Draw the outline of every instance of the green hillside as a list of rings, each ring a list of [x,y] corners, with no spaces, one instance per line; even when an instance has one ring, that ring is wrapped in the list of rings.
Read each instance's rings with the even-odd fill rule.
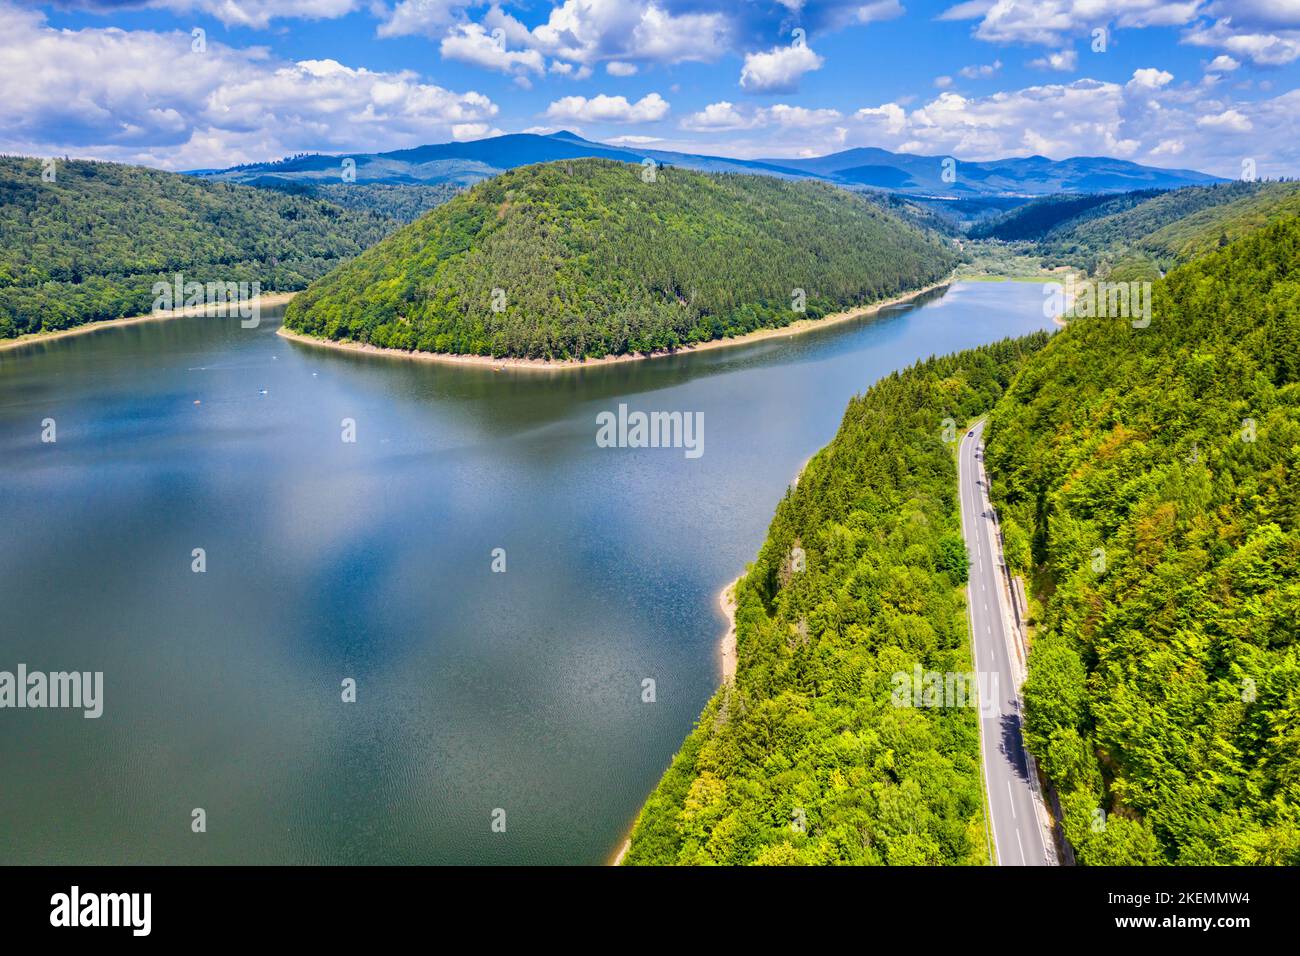
[[[1025,690],[1026,739],[1065,803],[1065,830],[1083,863],[1300,864],[1300,219],[1290,217],[1172,273],[1156,286],[1153,320],[1147,329],[1104,319],[1076,321],[1027,364],[990,419],[988,461],[1008,538],[1027,538],[1033,545],[1008,557],[1032,575],[1043,602]],[[1233,211],[1232,223],[1248,224],[1247,202]],[[1281,186],[1251,192],[1251,199],[1276,196]]]
[[[1149,278],[1244,236],[1273,220],[1300,213],[1300,182],[1235,182],[1160,192],[1147,190],[1106,197],[1056,196],[1033,202],[971,230],[971,236],[1017,243],[1018,251],[1040,255],[1047,265],[1074,265],[1093,273],[1108,274],[1117,267],[1129,278]]]
[[[320,182],[316,180],[276,180],[269,177],[249,183],[259,188],[275,190],[292,195],[299,195],[323,200],[348,209],[368,211],[403,224],[411,222],[455,196],[464,188],[452,183],[430,184]]]
[[[963,423],[994,404],[1024,358],[1047,343],[1046,332],[915,365],[882,380],[851,402],[835,440],[813,458],[779,507],[759,557],[738,586],[736,681],[715,694],[642,811],[632,835],[626,864],[762,863],[977,864],[987,861],[976,709],[894,707],[892,674],[924,669],[965,674],[972,667],[964,600],[967,555],[961,537],[953,447],[943,441],[943,419]],[[807,555],[804,571],[791,559],[797,546]]]
[[[703,174],[672,168],[657,170],[654,183],[643,181],[643,167],[608,160],[584,159],[524,167],[504,173],[447,202],[312,286],[289,306],[285,325],[300,332],[406,350],[559,359],[659,350],[780,325],[889,297],[943,278],[955,264],[955,254],[944,240],[921,232],[869,201],[832,186],[736,174]],[[795,289],[805,290],[806,314],[792,309]]]
[[[1037,199],[974,226],[968,234],[975,239],[996,239],[1009,242],[1041,239],[1053,230],[1066,226],[1075,226],[1084,221],[1086,216],[1111,215],[1162,194],[1157,190],[1141,190],[1118,195],[1101,193],[1081,196],[1070,194],[1061,194]]]
[[[299,289],[386,235],[397,224],[371,212],[345,210],[329,202],[248,187],[211,182],[145,168],[86,161],[58,161],[53,182],[43,182],[41,161],[0,156],[0,338],[63,329],[93,321],[147,313],[153,305],[152,283],[183,273],[187,281],[260,282],[263,291]]]

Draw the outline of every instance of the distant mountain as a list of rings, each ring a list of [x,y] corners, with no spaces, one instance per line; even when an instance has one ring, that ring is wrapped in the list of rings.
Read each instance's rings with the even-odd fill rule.
[[[907,193],[938,196],[969,197],[983,194],[1034,196],[1061,193],[1091,193],[1127,191],[1144,188],[1168,189],[1222,182],[1221,178],[1186,169],[1162,169],[1105,157],[1076,157],[1056,162],[1040,155],[979,162],[957,160],[953,168],[954,182],[943,181],[945,155],[929,156],[892,152],[877,148],[858,148],[812,159],[769,161],[783,163],[787,168],[826,178]]]
[[[355,161],[355,183],[470,185],[509,169],[543,162],[582,158],[601,158],[636,163],[651,159],[658,163],[706,172],[732,172],[824,180],[847,188],[880,190],[918,196],[952,199],[998,196],[1031,197],[1063,192],[1084,193],[1116,192],[1147,188],[1166,189],[1224,181],[1192,170],[1167,170],[1104,157],[1078,157],[1056,162],[1041,156],[978,162],[956,161],[954,182],[944,181],[944,157],[895,153],[879,148],[859,148],[810,159],[770,159],[748,160],[652,149],[635,149],[589,141],[567,130],[547,135],[509,134],[475,141],[435,144],[382,153],[339,155],[308,154],[275,162],[244,165],[222,170],[197,170],[193,175],[260,186],[274,186],[289,182],[341,182],[345,159]]]

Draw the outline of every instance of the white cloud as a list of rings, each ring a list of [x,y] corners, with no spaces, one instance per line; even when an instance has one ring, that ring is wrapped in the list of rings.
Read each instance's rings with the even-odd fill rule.
[[[953,83],[953,80],[951,76],[943,75],[935,78],[933,84],[936,88],[943,89],[951,87]]]
[[[580,121],[596,123],[637,123],[658,121],[669,113],[669,104],[657,93],[651,93],[632,104],[626,97],[601,94],[591,98],[577,95],[564,97],[551,103],[545,114],[547,118],[562,121]]]
[[[842,120],[842,113],[833,109],[813,109],[783,104],[778,104],[759,111],[759,115],[764,123],[771,123],[780,127],[806,129],[825,126]]]
[[[287,62],[273,58],[264,48],[234,49],[208,38],[206,53],[192,52],[189,32],[164,33],[113,29],[54,30],[35,12],[2,7],[7,28],[0,32],[0,101],[5,104],[5,121],[0,131],[0,151],[34,154],[60,153],[175,168],[222,166],[304,151],[376,151],[415,145],[451,135],[455,125],[487,122],[499,109],[489,98],[475,92],[456,92],[425,82],[413,71],[387,72],[351,67],[330,59]]]
[[[997,74],[1001,69],[1003,65],[1001,60],[995,60],[992,64],[978,65],[970,65],[962,68],[958,71],[960,76],[969,79],[987,79]]]
[[[635,75],[638,71],[638,67],[634,64],[617,61],[609,61],[606,65],[606,71],[609,75],[617,77],[627,77]]]
[[[740,86],[747,91],[757,93],[793,91],[804,73],[819,69],[825,60],[804,43],[776,47],[766,52],[746,54],[740,78]]]
[[[395,37],[419,35],[441,37],[448,27],[455,23],[464,10],[474,4],[476,0],[401,0],[389,11],[379,8],[384,15],[377,32],[380,37]]]
[[[1237,57],[1248,59],[1256,64],[1268,66],[1282,66],[1300,58],[1300,30],[1282,29],[1272,31],[1257,29],[1247,25],[1237,23],[1235,16],[1216,20],[1210,25],[1197,25],[1184,34],[1183,41],[1194,45],[1225,50]],[[1280,11],[1291,4],[1278,0],[1277,5]]]
[[[609,144],[623,146],[647,146],[656,143],[662,143],[664,138],[660,137],[641,135],[622,135],[603,140]]]
[[[732,23],[728,16],[719,12],[696,12],[672,13],[654,1],[639,4],[627,0],[567,0],[551,9],[546,21],[530,29],[524,23],[494,4],[483,18],[489,34],[499,28],[510,43],[533,50],[550,59],[587,68],[602,62],[612,63],[611,75],[631,75],[617,71],[642,62],[672,63],[714,61],[732,46]],[[434,0],[437,5],[463,0]]]
[[[1036,68],[1067,72],[1074,71],[1077,67],[1077,52],[1073,49],[1068,49],[1049,54],[1044,57],[1037,58],[1031,61],[1030,65]]]
[[[1217,114],[1202,116],[1197,121],[1198,126],[1215,131],[1233,133],[1250,132],[1254,127],[1248,118],[1236,109],[1229,109]]]
[[[453,124],[451,128],[452,138],[458,141],[464,141],[480,139],[487,137],[503,135],[503,131],[486,123],[464,123],[462,124]]]
[[[1191,23],[1205,0],[1060,0],[996,0],[981,15],[974,5],[958,5],[967,8],[960,17],[953,13],[959,8],[952,8],[943,15],[949,19],[971,19],[983,16],[975,31],[976,38],[996,42],[1020,42],[1060,47],[1066,38],[1088,33],[1092,29],[1113,23],[1120,27],[1179,26]]]
[[[443,58],[456,60],[507,73],[522,71],[542,74],[545,70],[544,58],[535,50],[506,50],[504,36],[499,35],[499,39],[492,37],[477,23],[460,24],[440,42],[440,52]]]
[[[1153,157],[1162,156],[1176,156],[1182,153],[1185,149],[1185,145],[1181,139],[1166,139],[1160,141],[1158,145],[1147,152]]]
[[[702,110],[685,117],[680,124],[681,128],[686,130],[709,131],[747,129],[757,125],[754,118],[743,116],[735,107],[733,103],[726,101],[721,101],[707,106]]]
[[[879,107],[859,109],[853,117],[861,122],[879,125],[882,131],[891,135],[896,135],[902,132],[906,125],[906,111],[898,103],[886,103]]]
[[[1219,55],[1207,64],[1205,68],[1207,72],[1231,72],[1236,70],[1240,67],[1241,63],[1229,55]]]
[[[708,105],[705,109],[685,117],[679,125],[682,129],[696,131],[717,131],[751,129],[772,126],[788,129],[809,129],[824,128],[842,120],[843,116],[838,110],[827,108],[809,108],[784,104],[779,104],[746,112],[739,111],[732,102],[723,101]]]
[[[866,24],[894,19],[902,16],[906,11],[898,0],[871,0],[865,3],[851,3],[837,11],[828,18],[828,25],[835,29],[852,24]],[[785,4],[795,10],[802,8],[802,3],[797,0],[790,0]]]
[[[1135,87],[1153,90],[1166,86],[1173,80],[1173,75],[1169,72],[1153,68],[1141,68],[1134,71],[1130,84]]]
[[[93,10],[107,12],[116,6],[136,6],[158,9],[165,9],[178,13],[202,13],[213,17],[225,25],[261,29],[267,28],[273,19],[332,19],[344,16],[362,7],[362,0],[139,0],[135,3],[110,3],[103,0],[78,4],[74,1],[71,5],[86,6]]]
[[[966,2],[959,3],[943,11],[936,19],[946,21],[956,21],[974,19],[982,17],[993,7],[995,0],[966,0]]]

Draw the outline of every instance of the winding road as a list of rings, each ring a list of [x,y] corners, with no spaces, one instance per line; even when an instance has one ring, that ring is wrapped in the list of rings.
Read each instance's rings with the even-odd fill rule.
[[[959,448],[959,492],[963,534],[970,559],[968,606],[975,661],[981,692],[990,691],[980,702],[980,731],[988,816],[996,862],[1000,865],[1056,865],[1055,848],[1045,825],[1049,818],[1044,811],[1032,760],[1027,753],[1022,740],[1019,691],[1025,670],[1023,657],[1009,611],[1011,598],[1007,588],[1000,541],[983,462],[982,436],[985,423],[980,421],[963,436]]]

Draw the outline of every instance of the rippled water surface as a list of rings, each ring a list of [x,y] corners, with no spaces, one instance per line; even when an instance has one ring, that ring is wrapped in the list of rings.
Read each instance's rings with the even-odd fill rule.
[[[196,318],[127,326],[0,354],[0,669],[103,671],[105,704],[98,721],[72,711],[0,710],[0,862],[595,863],[607,860],[718,681],[716,592],[753,558],[783,490],[801,463],[834,435],[849,396],[914,360],[1048,327],[1037,284],[961,283],[876,318],[727,349],[557,374],[441,365],[325,351],[277,338],[275,312],[253,331],[232,320]],[[689,460],[680,449],[602,449],[595,444],[597,414],[626,403],[631,410],[704,412],[704,456]],[[57,443],[40,442],[43,419],[56,419]],[[191,833],[192,809],[206,810],[207,833]],[[340,682],[356,679],[357,703],[342,703]],[[657,702],[641,703],[642,679],[656,680]],[[507,573],[491,572],[493,548],[505,548]],[[191,571],[193,548],[206,550],[207,572]],[[355,419],[357,442],[341,441],[342,419]],[[491,832],[493,809],[506,810],[506,833]]]

